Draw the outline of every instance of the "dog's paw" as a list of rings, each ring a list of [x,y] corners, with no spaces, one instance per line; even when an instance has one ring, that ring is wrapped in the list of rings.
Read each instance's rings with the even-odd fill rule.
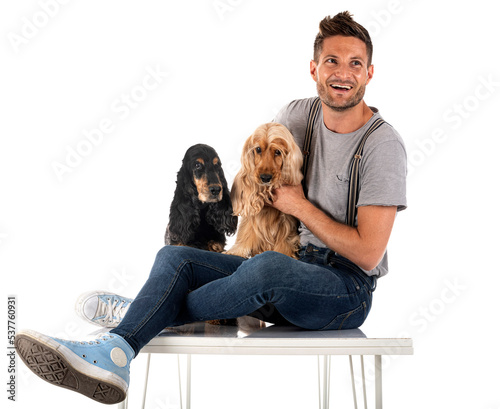
[[[209,241],[207,245],[208,246],[208,250],[214,252],[223,253],[224,251],[224,244],[217,242],[213,241]]]
[[[249,258],[251,257],[251,253],[250,250],[244,249],[240,247],[237,247],[233,246],[232,248],[228,250],[223,252],[225,254],[233,255],[248,259]]]
[[[214,325],[220,325],[237,326],[238,324],[237,319],[215,319],[217,320],[212,320],[206,321],[207,324]]]

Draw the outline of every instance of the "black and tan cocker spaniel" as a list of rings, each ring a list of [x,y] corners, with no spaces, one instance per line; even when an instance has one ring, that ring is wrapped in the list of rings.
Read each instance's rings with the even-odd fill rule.
[[[229,191],[218,154],[212,147],[204,144],[196,144],[187,150],[183,159],[181,168],[177,175],[176,188],[170,210],[169,220],[165,235],[165,244],[176,245],[183,245],[218,252],[223,252],[226,242],[226,235],[231,235],[235,233],[237,226],[237,218],[233,213]]]

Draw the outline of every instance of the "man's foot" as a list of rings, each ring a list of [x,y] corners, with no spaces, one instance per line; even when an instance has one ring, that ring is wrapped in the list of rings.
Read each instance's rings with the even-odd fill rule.
[[[100,326],[112,328],[117,327],[125,315],[133,299],[120,296],[116,294],[103,292],[104,291],[92,291],[81,295],[78,299],[75,306],[76,312],[80,317],[89,322]]]
[[[25,330],[18,333],[15,339],[15,346],[19,355],[31,371],[41,378],[50,383],[82,394],[101,403],[110,404],[119,403],[125,399],[129,383],[129,365],[135,354],[129,344],[120,336],[108,333],[102,334],[92,341],[66,341],[44,335],[31,330]]]

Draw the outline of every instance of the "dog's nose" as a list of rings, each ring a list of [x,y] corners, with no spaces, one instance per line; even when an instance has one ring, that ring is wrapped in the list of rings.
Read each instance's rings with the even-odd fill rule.
[[[263,183],[269,183],[271,181],[272,177],[272,175],[270,174],[261,174],[260,176],[260,180],[261,179]]]
[[[209,189],[211,193],[213,196],[217,196],[219,195],[221,191],[221,187],[219,186],[210,186]]]

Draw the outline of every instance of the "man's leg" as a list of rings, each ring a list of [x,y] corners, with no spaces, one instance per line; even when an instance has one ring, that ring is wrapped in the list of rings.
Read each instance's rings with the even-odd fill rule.
[[[128,388],[129,368],[130,362],[137,352],[165,327],[194,321],[237,317],[246,315],[271,302],[289,322],[307,329],[337,329],[357,327],[364,321],[371,305],[371,293],[361,279],[357,278],[347,269],[330,267],[326,255],[313,262],[298,261],[276,252],[266,252],[248,260],[233,256],[203,251],[186,247],[167,246],[159,252],[148,280],[132,304],[122,323],[109,334],[90,342],[77,342],[60,340],[30,331],[20,332],[16,338],[16,347],[24,362],[39,376],[53,384],[74,390],[94,399],[109,403],[116,403],[123,399]]]
[[[166,246],[159,251],[149,277],[145,284],[130,306],[128,311],[120,324],[110,332],[120,335],[130,344],[136,353],[154,337],[166,327],[178,325],[177,317],[185,302],[186,296],[190,290],[194,290],[212,281],[227,277],[234,273],[246,259],[235,256],[180,246]]]
[[[356,328],[363,323],[371,307],[371,290],[362,279],[344,266],[333,267],[326,262],[326,256],[311,263],[293,259],[276,252],[265,252],[242,263],[234,273],[223,278],[208,283],[189,293],[175,323],[177,325],[189,322],[223,318],[234,318],[250,314],[262,307],[272,305],[290,323],[306,329],[341,329]]]
[[[188,291],[206,283],[232,273],[245,260],[238,257],[209,252],[186,247],[173,247],[169,246],[162,249],[158,254],[150,276],[137,298],[132,304],[123,322],[116,329],[116,333],[105,333],[92,340],[67,341],[55,338],[30,330],[21,331],[16,335],[15,345],[20,357],[34,373],[51,384],[78,392],[90,398],[107,404],[118,403],[124,399],[128,388],[130,363],[143,345],[175,319]]]

